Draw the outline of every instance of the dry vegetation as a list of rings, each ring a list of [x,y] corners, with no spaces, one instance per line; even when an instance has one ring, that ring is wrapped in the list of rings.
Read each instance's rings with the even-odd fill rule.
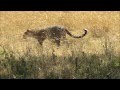
[[[120,12],[118,11],[105,11],[97,12],[91,11],[87,12],[87,11],[72,12],[64,11],[65,12],[59,11],[54,12],[44,11],[38,11],[34,12],[34,11],[29,12],[23,11],[19,12],[13,11],[1,11],[0,14],[0,78],[19,78],[23,79],[28,78],[35,78],[33,79],[39,78],[62,79],[66,78],[71,79],[83,79],[87,78],[92,79],[96,78],[101,79],[99,78],[106,79],[113,78],[120,79]],[[84,38],[80,39],[76,39],[72,38],[69,36],[67,36],[67,42],[65,43],[63,42],[61,47],[57,48],[53,42],[52,44],[49,40],[45,40],[43,48],[42,48],[34,38],[29,38],[25,41],[22,37],[23,33],[28,29],[35,29],[33,30],[45,28],[51,26],[55,26],[53,25],[58,25],[67,27],[72,34],[76,35],[80,35],[84,32],[83,31],[84,28],[88,29],[88,33]]]

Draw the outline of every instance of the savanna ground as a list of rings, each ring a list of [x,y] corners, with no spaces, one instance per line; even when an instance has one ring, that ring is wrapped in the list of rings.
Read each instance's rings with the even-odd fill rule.
[[[9,79],[13,78],[18,79],[120,79],[120,11],[98,11],[73,11],[63,11],[65,12],[59,11],[54,11],[56,12],[50,11],[28,11],[30,12],[23,11],[19,12],[13,11],[1,11],[0,14],[0,79],[5,78]],[[55,25],[66,26],[72,34],[77,35],[81,35],[84,28],[88,29],[88,34],[84,38],[78,39],[72,38],[67,35],[67,42],[62,44],[58,49],[55,44],[50,42],[49,40],[45,40],[42,48],[34,38],[28,38],[25,41],[22,36],[27,29],[40,29]]]

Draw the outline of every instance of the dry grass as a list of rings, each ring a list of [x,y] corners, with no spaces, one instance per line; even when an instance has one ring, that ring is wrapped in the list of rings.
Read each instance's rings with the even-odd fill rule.
[[[11,11],[1,11],[0,14],[0,77],[3,78],[120,78],[120,71],[119,73],[120,65],[120,12],[118,11],[104,11],[98,12],[93,11],[89,12],[85,11],[77,12],[70,11],[72,12],[64,11],[55,12],[51,11],[52,12],[46,11],[32,11],[24,12],[26,11],[21,12]],[[58,25],[67,27],[72,34],[77,35],[82,34],[84,28],[88,29],[88,33],[87,36],[81,39],[76,39],[72,38],[69,36],[67,36],[67,43],[62,43],[62,47],[58,48],[54,44],[47,40],[45,40],[43,49],[41,48],[36,40],[32,38],[27,38],[29,39],[25,40],[22,38],[23,33],[28,29],[39,29],[48,27],[54,25]],[[54,53],[53,51],[54,48]],[[76,65],[77,62],[77,67]],[[77,68],[77,73],[76,71]],[[117,73],[116,75],[114,74]]]

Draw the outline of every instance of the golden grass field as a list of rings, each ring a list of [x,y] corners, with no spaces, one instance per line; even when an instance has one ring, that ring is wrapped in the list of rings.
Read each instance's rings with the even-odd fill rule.
[[[53,54],[60,58],[65,57],[72,57],[74,51],[74,57],[78,57],[80,53],[84,53],[87,55],[104,55],[106,52],[106,50],[111,51],[115,56],[119,57],[120,55],[120,12],[118,11],[0,11],[0,59],[4,61],[5,55],[3,55],[4,49],[9,52],[9,51],[15,54],[15,58],[17,58],[21,57],[27,53],[28,53],[33,56],[43,56],[48,57],[52,55]],[[74,35],[80,35],[84,32],[83,31],[84,28],[88,29],[88,34],[84,37],[80,39],[76,39],[71,37],[67,35],[67,42],[69,43],[62,43],[62,45],[58,48],[57,49],[53,42],[52,44],[49,40],[45,40],[43,48],[40,47],[37,41],[33,38],[27,38],[27,40],[24,40],[22,36],[27,29],[33,29],[35,30],[45,28],[50,26],[54,26],[56,25],[63,26],[69,28],[69,31]],[[58,63],[62,62],[61,66],[57,65],[59,66],[54,67],[56,71],[57,72],[61,70],[62,66],[62,65],[66,64],[67,62],[64,63],[62,59],[59,60]],[[70,70],[72,68],[70,62],[66,67],[68,66]],[[6,72],[7,74],[7,71],[1,70],[0,72]],[[54,48],[55,52],[52,52]]]
[[[88,29],[88,34],[85,38],[81,39],[73,39],[69,37],[68,38],[71,43],[74,42],[78,47],[76,48],[81,48],[81,42],[85,42],[84,43],[82,48],[84,52],[95,53],[102,53],[102,43],[104,39],[105,36],[110,39],[110,43],[111,41],[113,45],[114,43],[114,49],[115,53],[119,54],[120,52],[120,12],[114,11],[109,12],[105,11],[97,12],[98,11],[91,12],[87,11],[77,12],[78,11],[70,12],[61,12],[63,11],[58,12],[46,11],[47,12],[41,11],[32,11],[24,12],[26,11],[20,12],[13,11],[3,12],[1,10],[0,15],[0,33],[1,37],[0,40],[0,44],[1,46],[5,46],[10,49],[21,52],[25,49],[26,44],[28,43],[30,44],[29,47],[34,47],[37,43],[38,42],[34,40],[28,41],[25,42],[22,38],[23,33],[28,29],[39,29],[55,25],[59,25],[64,26],[70,28],[71,33],[75,34],[73,35],[78,35],[83,33],[83,29],[85,28]],[[106,33],[104,28],[107,28],[108,30]],[[101,38],[97,38],[97,36],[99,37]]]

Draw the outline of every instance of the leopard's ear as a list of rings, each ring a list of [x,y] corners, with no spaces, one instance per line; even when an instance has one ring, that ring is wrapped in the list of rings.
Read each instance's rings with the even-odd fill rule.
[[[31,30],[27,29],[27,33],[28,32]]]

